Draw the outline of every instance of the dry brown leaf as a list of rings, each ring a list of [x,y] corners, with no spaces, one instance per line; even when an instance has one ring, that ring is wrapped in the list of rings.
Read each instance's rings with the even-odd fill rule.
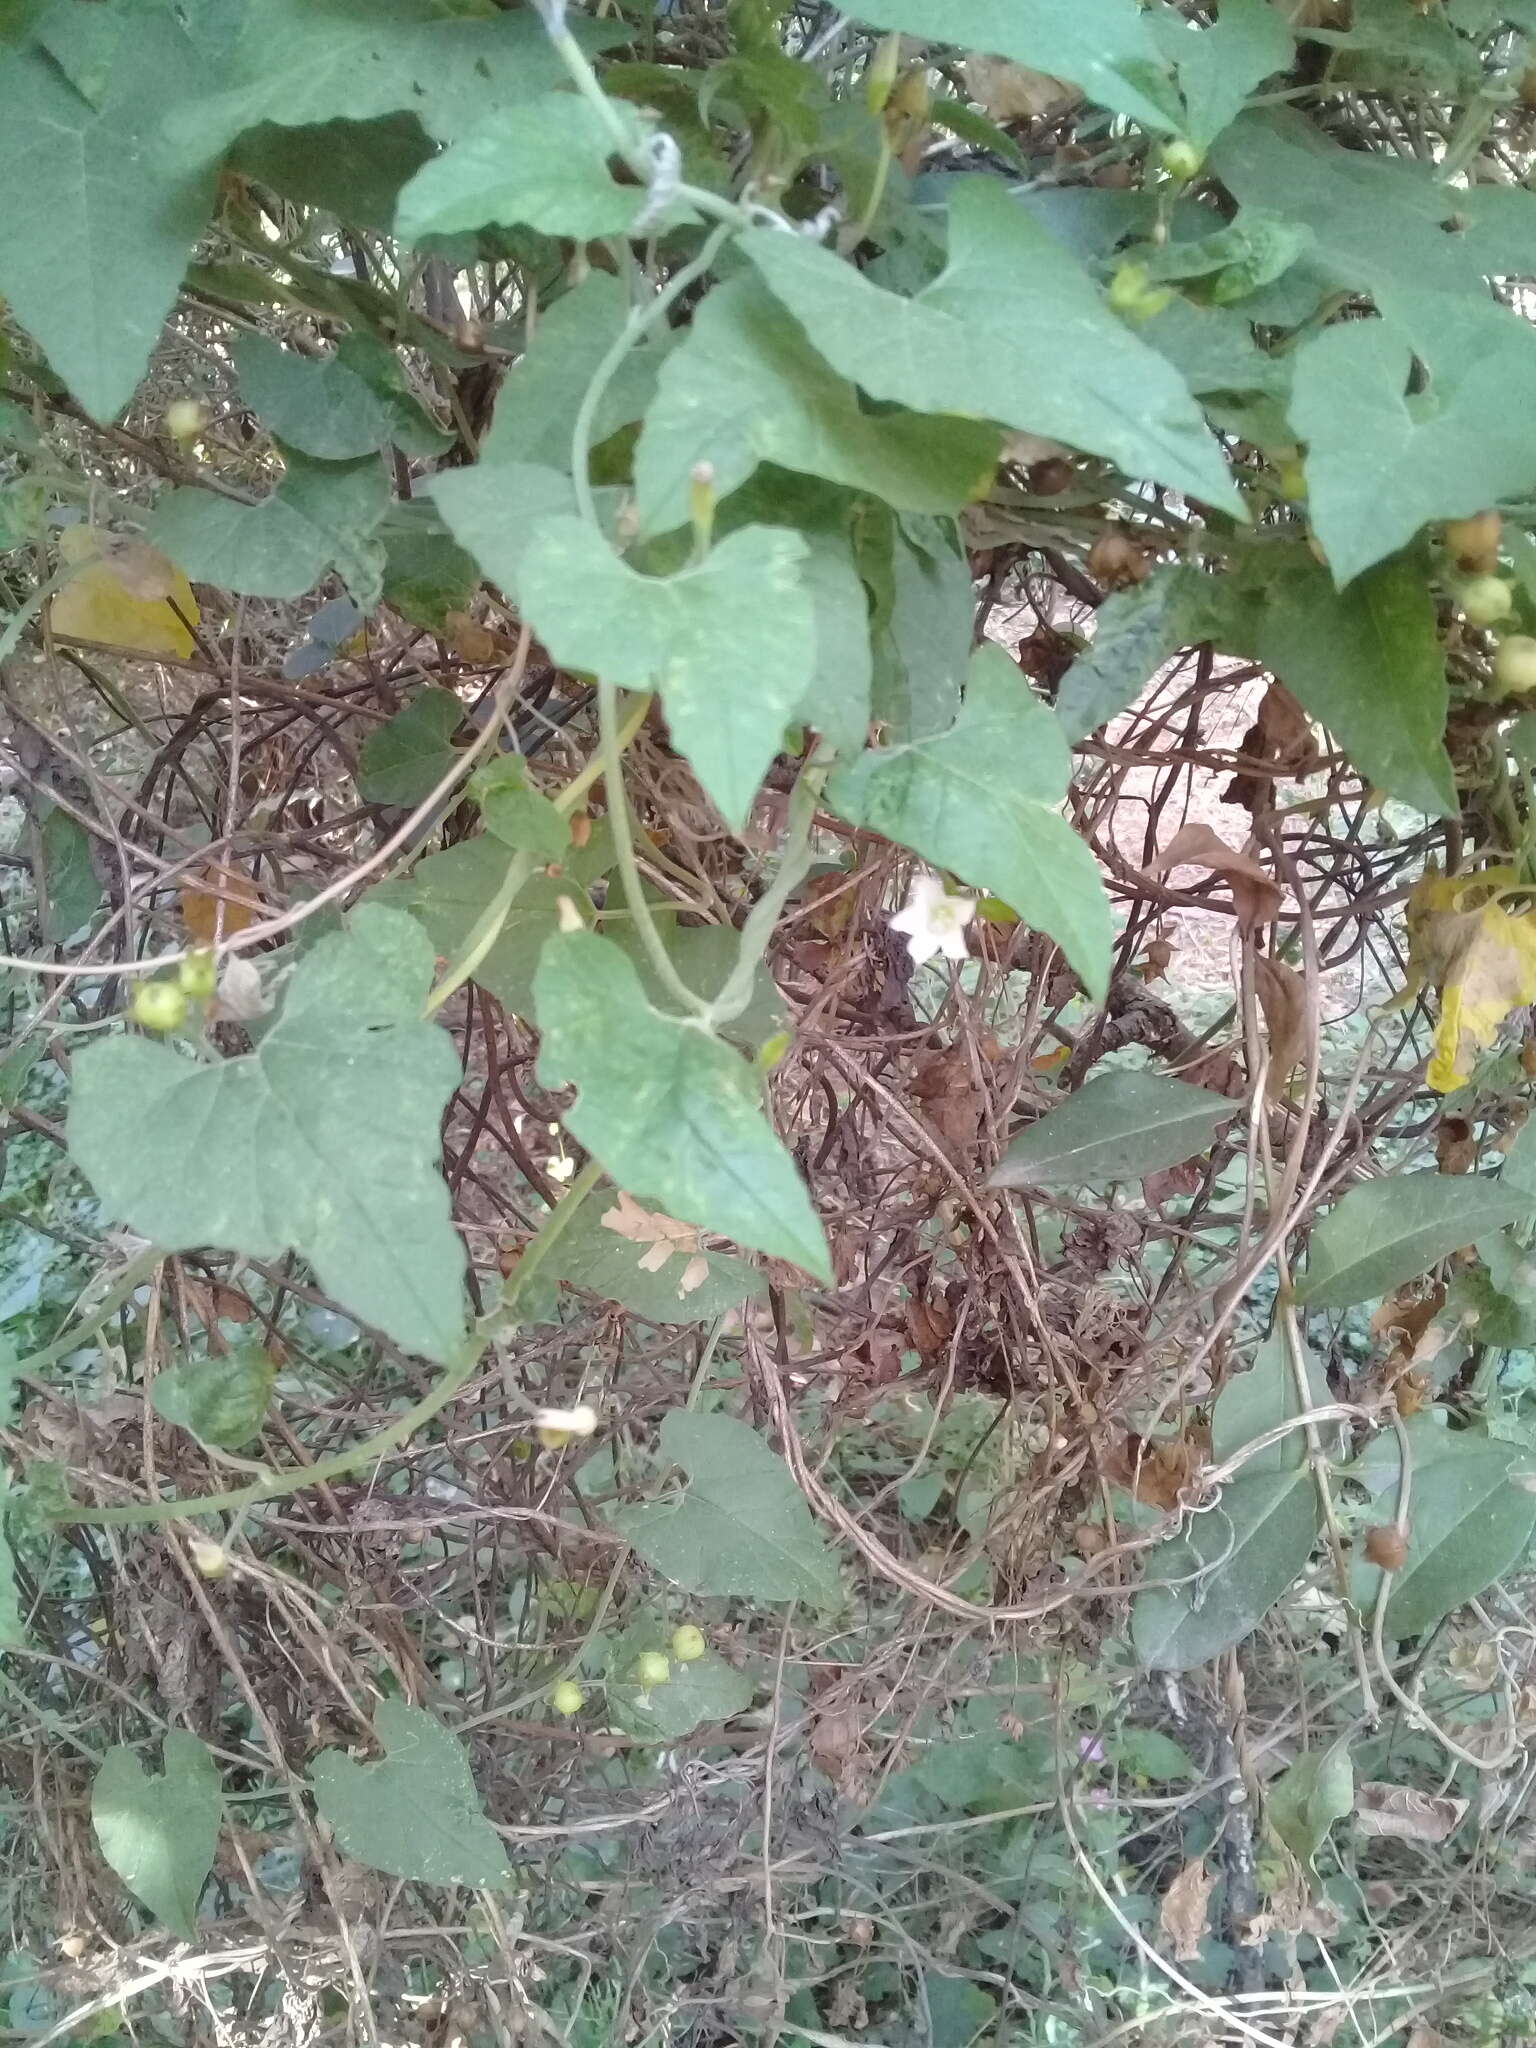
[[[1168,1200],[1190,1195],[1196,1192],[1203,1182],[1205,1170],[1198,1160],[1188,1160],[1143,1176],[1142,1187],[1145,1200],[1154,1207],[1159,1207]]]
[[[1082,102],[1082,94],[1076,87],[1062,80],[1009,61],[982,55],[971,55],[962,64],[962,72],[968,92],[993,120],[1004,125],[1013,121],[1055,120]]]
[[[1192,822],[1184,825],[1148,866],[1147,872],[1154,880],[1185,864],[1204,867],[1228,882],[1240,927],[1246,931],[1277,917],[1283,895],[1279,884],[1257,861],[1227,844],[1209,825]]]
[[[1157,938],[1150,942],[1141,961],[1137,963],[1137,971],[1144,982],[1149,983],[1165,978],[1173,956],[1173,946],[1166,938]]]
[[[1442,1116],[1436,1134],[1436,1161],[1438,1172],[1448,1175],[1463,1175],[1472,1171],[1477,1162],[1479,1148],[1471,1120],[1462,1117]]]
[[[1183,1962],[1198,1961],[1202,1939],[1207,1932],[1209,1899],[1216,1882],[1216,1874],[1207,1871],[1203,1862],[1196,1860],[1186,1864],[1174,1879],[1162,1900],[1159,1915],[1160,1933],[1171,1943],[1173,1960]]]
[[[1390,1837],[1433,1844],[1445,1841],[1462,1821],[1468,1809],[1468,1800],[1426,1793],[1415,1788],[1368,1781],[1357,1786],[1355,1809],[1357,1831],[1364,1836]]]
[[[913,1296],[906,1303],[904,1312],[908,1333],[914,1346],[925,1363],[931,1362],[945,1352],[953,1333],[953,1316],[945,1305],[928,1301],[918,1296]]]
[[[1323,757],[1309,718],[1282,684],[1271,682],[1259,706],[1255,720],[1245,733],[1238,750],[1246,759],[1264,762],[1272,774],[1239,771],[1222,791],[1221,802],[1245,807],[1251,814],[1267,806],[1273,793],[1275,778],[1303,779],[1319,765]]]
[[[1308,1001],[1306,981],[1285,963],[1265,955],[1257,955],[1254,960],[1255,985],[1269,1038],[1269,1053],[1266,1092],[1271,1101],[1283,1098],[1292,1073],[1308,1057],[1317,1019]]]
[[[1113,1446],[1102,1462],[1102,1476],[1142,1503],[1170,1511],[1178,1505],[1181,1494],[1204,1465],[1208,1447],[1199,1431],[1186,1436],[1156,1442],[1129,1435]]]
[[[507,658],[513,651],[512,643],[461,611],[449,611],[445,618],[444,641],[462,660],[478,663],[488,663]]]
[[[252,880],[236,867],[221,863],[208,865],[181,889],[180,898],[183,918],[190,936],[201,945],[214,945],[220,933],[226,939],[250,927],[266,909]]]

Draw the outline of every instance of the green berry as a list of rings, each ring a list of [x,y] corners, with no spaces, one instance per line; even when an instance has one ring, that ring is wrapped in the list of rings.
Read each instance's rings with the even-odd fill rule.
[[[1305,500],[1308,494],[1308,485],[1304,466],[1299,458],[1291,458],[1279,464],[1277,471],[1277,483],[1282,496],[1289,502],[1300,502]]]
[[[635,1677],[642,1686],[651,1687],[665,1684],[670,1676],[670,1663],[668,1658],[660,1652],[653,1651],[644,1653],[638,1658],[635,1667]]]
[[[177,984],[168,980],[137,982],[130,999],[129,1013],[133,1021],[144,1029],[159,1034],[171,1033],[182,1027],[188,1014],[188,997]]]
[[[1536,690],[1536,638],[1515,634],[1502,639],[1495,653],[1493,664],[1494,679],[1505,692],[1521,694]]]
[[[1166,174],[1177,183],[1187,183],[1198,174],[1203,164],[1203,152],[1189,140],[1178,138],[1165,143],[1159,150],[1159,163]]]
[[[566,1717],[572,1717],[580,1712],[584,1703],[584,1695],[581,1686],[572,1680],[566,1679],[556,1684],[550,1691],[550,1705],[555,1712]]]
[[[192,1001],[206,1002],[214,995],[217,982],[217,961],[210,949],[200,949],[188,955],[178,966],[178,983],[182,992]]]
[[[673,1657],[679,1662],[690,1663],[698,1660],[704,1656],[706,1649],[705,1637],[697,1626],[690,1624],[682,1624],[673,1632],[670,1646]]]
[[[208,411],[201,402],[187,397],[170,402],[164,414],[164,424],[169,434],[178,441],[185,442],[194,440],[202,433],[208,422]]]
[[[1128,320],[1140,322],[1151,318],[1171,302],[1173,293],[1171,288],[1154,286],[1146,264],[1127,262],[1118,266],[1110,280],[1107,293],[1110,308]]]
[[[1513,592],[1510,583],[1496,575],[1486,574],[1471,578],[1457,590],[1457,599],[1464,614],[1471,624],[1481,627],[1490,626],[1509,616],[1513,609]]]

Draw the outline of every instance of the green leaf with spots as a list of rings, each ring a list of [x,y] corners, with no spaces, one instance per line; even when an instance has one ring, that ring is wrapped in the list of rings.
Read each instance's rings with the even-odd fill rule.
[[[557,663],[594,672],[611,684],[661,693],[671,735],[728,825],[739,830],[813,673],[816,656],[816,617],[800,572],[807,544],[791,531],[749,526],[727,536],[698,563],[668,577],[642,576],[632,569],[588,523],[573,517],[548,519],[539,526],[517,566],[517,591],[526,617]]]
[[[141,1905],[186,1941],[195,1938],[197,1906],[213,1865],[224,1809],[218,1768],[206,1747],[193,1734],[173,1728],[163,1737],[161,1774],[147,1773],[135,1751],[119,1744],[107,1750],[91,1787],[91,1822],[104,1859]]]
[[[422,802],[462,756],[452,741],[464,718],[464,707],[452,691],[430,686],[418,692],[404,708],[368,735],[358,755],[357,788],[365,802],[408,808]]]
[[[1195,400],[1171,365],[1110,311],[1099,288],[1056,238],[995,179],[956,180],[949,206],[949,259],[940,277],[910,300],[883,290],[838,256],[802,237],[753,228],[739,242],[772,293],[809,334],[827,363],[866,392],[921,413],[957,413],[1045,436],[1108,459],[1130,476],[1152,478],[1241,516],[1242,506],[1221,453]]]
[[[374,1729],[387,1754],[379,1761],[366,1764],[335,1748],[322,1752],[308,1767],[317,1807],[343,1854],[390,1875],[433,1884],[502,1890],[511,1880],[511,1869],[499,1835],[484,1814],[463,1745],[431,1715],[400,1700],[383,1700],[374,1711]]]
[[[1107,988],[1113,930],[1107,899],[1092,855],[1061,814],[1071,767],[1067,745],[1051,712],[1034,698],[1022,673],[1001,649],[988,645],[975,652],[959,717],[947,732],[868,753],[833,774],[827,799],[848,822],[881,832],[977,888],[1002,898],[1022,919],[1055,940],[1096,1000]]]
[[[658,533],[688,522],[690,472],[708,462],[721,497],[735,489],[763,462],[870,493],[902,511],[952,513],[983,491],[996,469],[1002,438],[995,429],[969,420],[899,411],[876,415],[862,409],[856,390],[823,361],[798,321],[755,279],[744,275],[710,292],[698,309],[685,339],[668,357],[646,417],[635,459],[636,498],[643,531]]]
[[[757,1073],[737,1053],[693,1024],[663,1016],[647,1002],[636,970],[617,946],[591,932],[566,932],[547,942],[535,980],[535,1007],[542,1040],[538,1073],[547,1088],[575,1084],[579,1094],[563,1121],[613,1178],[645,1206],[830,1277],[825,1237],[794,1166],[762,1114]]]
[[[319,941],[294,967],[279,1016],[251,1054],[205,1062],[141,1037],[115,1037],[83,1047],[76,1056],[67,1131],[71,1155],[94,1186],[106,1211],[168,1252],[212,1245],[268,1260],[294,1249],[309,1260],[325,1292],[408,1350],[446,1360],[462,1340],[464,1249],[451,1223],[448,1192],[437,1170],[442,1110],[459,1080],[459,1061],[449,1035],[420,1015],[434,966],[430,942],[400,911],[364,903],[344,930]]]
[[[377,456],[349,463],[323,463],[289,452],[284,479],[274,493],[257,504],[244,504],[195,487],[176,488],[161,497],[149,521],[148,539],[179,566],[191,581],[248,595],[286,600],[304,595],[333,567],[365,613],[375,608],[382,593],[384,553],[375,536],[390,502],[389,478]]]
[[[821,1539],[806,1503],[789,1470],[748,1425],[724,1415],[673,1410],[664,1417],[660,1433],[660,1457],[687,1473],[687,1483],[666,1497],[617,1510],[611,1520],[650,1566],[687,1592],[774,1601],[799,1600],[820,1608],[835,1605],[841,1596],[836,1561]]]
[[[477,562],[449,534],[436,506],[426,499],[392,505],[377,535],[385,550],[383,599],[411,623],[439,633],[446,631],[450,613],[469,609],[482,580]]]

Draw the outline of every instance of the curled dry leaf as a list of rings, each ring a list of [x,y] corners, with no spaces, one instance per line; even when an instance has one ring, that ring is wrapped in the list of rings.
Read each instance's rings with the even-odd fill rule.
[[[1182,1962],[1198,1961],[1202,1941],[1207,1931],[1209,1898],[1216,1882],[1215,1874],[1208,1871],[1200,1860],[1186,1864],[1174,1879],[1163,1897],[1159,1914],[1159,1931],[1171,1945],[1173,1959]]]
[[[1299,780],[1313,772],[1323,758],[1310,720],[1283,685],[1272,681],[1258,708],[1256,719],[1244,735],[1238,751],[1248,759],[1264,762],[1272,774],[1243,771],[1235,775],[1222,792],[1222,802],[1241,806],[1253,813],[1267,806],[1277,777]]]
[[[1082,102],[1081,91],[1062,80],[1006,60],[983,55],[971,55],[963,63],[962,72],[968,92],[993,120],[1002,124],[1018,121],[1055,120]]]
[[[1441,1795],[1433,1795],[1415,1788],[1369,1781],[1358,1786],[1355,1805],[1357,1831],[1362,1835],[1391,1837],[1433,1844],[1446,1840],[1457,1828],[1468,1810],[1468,1800]]]
[[[1316,1006],[1309,1004],[1306,981],[1285,963],[1265,955],[1257,955],[1254,960],[1255,984],[1268,1035],[1269,1051],[1266,1092],[1270,1100],[1281,1099],[1294,1069],[1307,1059],[1317,1026]]]
[[[1228,882],[1240,928],[1247,932],[1276,918],[1283,898],[1279,883],[1258,861],[1228,845],[1208,824],[1190,823],[1183,826],[1147,867],[1149,877],[1156,879],[1183,865],[1204,867]]]

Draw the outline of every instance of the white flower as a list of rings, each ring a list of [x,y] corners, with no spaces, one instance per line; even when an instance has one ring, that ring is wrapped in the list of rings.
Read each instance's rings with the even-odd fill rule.
[[[906,906],[890,919],[891,929],[905,935],[914,965],[922,965],[937,953],[955,962],[967,959],[966,929],[975,913],[976,900],[969,895],[948,893],[941,878],[931,872],[914,876]]]
[[[598,1426],[598,1417],[593,1407],[583,1404],[570,1409],[544,1408],[537,1410],[533,1419],[534,1427],[546,1447],[557,1448],[573,1439],[590,1437]]]

